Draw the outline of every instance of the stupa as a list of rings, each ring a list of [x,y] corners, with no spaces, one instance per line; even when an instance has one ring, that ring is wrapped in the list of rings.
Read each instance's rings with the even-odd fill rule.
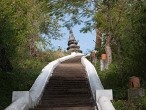
[[[76,52],[81,53],[83,52],[80,50],[80,46],[78,46],[78,43],[75,38],[72,30],[70,30],[70,34],[68,42],[68,48],[67,49],[68,53]]]

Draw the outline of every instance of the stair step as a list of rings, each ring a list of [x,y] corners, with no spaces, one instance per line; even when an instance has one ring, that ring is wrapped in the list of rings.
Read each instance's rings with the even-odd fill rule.
[[[63,93],[66,94],[71,94],[69,93],[76,94],[89,94],[91,92],[88,90],[84,91],[78,90],[68,90],[70,89],[66,90],[68,89],[64,90],[66,89],[60,89],[59,91],[59,89],[55,91],[54,89],[49,89],[45,91],[44,94],[55,93],[60,94],[58,93],[63,94]],[[51,91],[52,90],[54,91]]]
[[[71,89],[70,87],[57,87],[59,88],[55,87],[51,87],[53,88],[47,88],[45,92],[43,93],[48,92],[46,93],[51,92],[63,92],[72,93],[70,92],[75,93],[89,93],[90,92],[89,89],[84,88],[78,89],[80,88],[75,88]]]
[[[45,108],[41,108],[29,109],[32,110],[95,110],[95,107],[86,106],[84,107],[57,107]]]
[[[88,86],[88,82],[86,81],[82,82],[84,81],[81,82],[81,81],[72,82],[74,81],[57,81],[53,80],[55,81],[51,80],[53,81],[49,81],[48,87],[50,85],[85,85],[86,87],[86,83]]]
[[[88,86],[74,85],[75,86],[71,85],[49,85],[51,86],[47,86],[46,89],[47,90],[75,90],[73,91],[77,90],[84,91],[89,90],[87,88]]]
[[[47,105],[49,104],[45,105],[38,105],[37,108],[47,108],[60,107],[82,107],[89,106],[93,107],[95,105],[87,104],[83,103],[85,104],[83,104],[79,103],[78,105],[76,104],[77,105],[73,104],[68,105],[70,104],[60,104],[62,105],[58,104],[53,104],[51,105],[52,104]]]
[[[83,101],[81,100],[69,100],[69,102],[66,98],[66,100],[62,99],[64,100],[59,100],[55,99],[53,100],[45,100],[41,101],[41,105],[47,105],[53,107],[54,106],[55,107],[59,106],[57,107],[62,106],[80,106],[83,105],[81,106],[86,105],[92,105],[93,102],[87,99]]]
[[[62,96],[67,97],[75,97],[76,99],[77,96],[81,98],[84,96],[84,97],[88,97],[88,98],[92,96],[88,94],[85,94],[85,93],[81,95],[82,94],[70,94],[72,93],[68,94],[69,93],[63,94],[59,94],[59,95],[56,93],[52,94],[54,93],[50,94],[44,94],[42,98],[43,99],[44,98],[57,97],[64,97]]]
[[[67,78],[63,76],[61,77],[54,76],[56,77],[54,77],[53,75],[49,81],[53,80],[62,81],[87,81],[87,78],[79,77],[67,77]]]
[[[56,78],[52,77],[54,78],[50,77],[52,78],[48,81],[50,82],[55,81],[59,82],[63,82],[70,83],[70,82],[75,83],[83,83],[89,81],[85,78],[80,79],[76,77],[72,77],[72,79],[70,79],[70,77]]]
[[[78,98],[78,97],[82,98],[87,97],[85,98],[90,98],[92,96],[90,95],[84,94],[80,95],[82,94],[77,95],[79,94],[75,95],[70,94],[72,95],[62,95],[58,94],[60,95],[45,95],[41,98],[43,99],[47,99],[56,98]]]
[[[50,80],[48,85],[56,84],[69,85],[80,85],[78,84],[82,85],[86,85],[87,84],[88,86],[88,81],[87,80],[85,81],[80,82],[82,81],[62,81],[52,80],[51,82]]]

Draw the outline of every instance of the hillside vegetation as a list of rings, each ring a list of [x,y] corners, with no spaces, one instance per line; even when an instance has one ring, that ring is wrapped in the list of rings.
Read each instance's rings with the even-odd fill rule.
[[[39,56],[34,58],[33,57],[25,58],[24,57],[18,58],[17,56],[17,60],[13,60],[12,63],[14,68],[13,71],[9,72],[5,72],[0,70],[0,89],[0,110],[2,110],[8,106],[12,101],[12,91],[29,91],[29,90],[39,74],[41,73],[41,71],[43,68],[45,66],[50,62],[67,54],[61,51],[47,51],[49,52],[39,53]]]
[[[95,48],[98,53],[97,57],[99,60],[102,53],[106,53],[108,59],[109,69],[103,72],[99,71],[99,66],[96,67],[105,88],[109,88],[113,89],[114,93],[114,102],[117,110],[142,110],[146,109],[145,104],[145,97],[141,98],[137,103],[127,103],[127,95],[128,83],[129,77],[134,76],[132,75],[139,77],[141,81],[141,87],[145,88],[146,86],[146,17],[146,0],[82,0],[78,1],[74,0],[29,0],[1,0],[0,3],[0,108],[2,109],[6,107],[11,101],[11,94],[13,90],[28,90],[40,72],[43,67],[49,62],[59,57],[58,51],[51,50],[47,51],[46,48],[50,48],[51,44],[51,39],[61,39],[63,34],[60,33],[61,27],[65,27],[69,29],[77,25],[83,24],[85,26],[78,30],[85,33],[94,30],[96,31],[96,44]]]

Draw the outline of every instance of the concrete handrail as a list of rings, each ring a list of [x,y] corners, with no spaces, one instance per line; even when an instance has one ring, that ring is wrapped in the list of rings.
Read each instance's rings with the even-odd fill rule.
[[[104,89],[102,84],[96,71],[95,67],[84,57],[82,57],[81,61],[84,66],[88,76],[90,85],[92,92],[94,100],[96,99],[96,90],[100,89]]]
[[[30,109],[30,105],[32,102],[29,94],[25,94],[21,97],[20,97],[10,105],[4,110],[28,110],[29,107]],[[28,91],[28,93],[29,93],[29,92]]]
[[[28,110],[31,106],[31,108],[38,104],[38,103],[40,100],[46,84],[47,84],[47,83],[53,72],[54,68],[56,68],[56,66],[57,66],[62,62],[71,58],[73,58],[77,56],[84,55],[82,54],[76,53],[72,53],[72,54],[58,59],[49,63],[48,65],[43,68],[41,73],[37,78],[32,86],[29,91],[29,97],[26,97],[25,95],[21,97],[15,101],[4,110]]]
[[[110,100],[106,97],[105,96],[101,96],[98,101],[99,105],[98,109],[101,110],[115,110],[115,109],[113,105]]]
[[[88,76],[91,89],[93,97],[96,102],[97,106],[99,110],[115,110],[115,109],[112,104],[110,100],[111,99],[106,98],[108,97],[102,96],[101,96],[97,99],[96,95],[96,91],[99,90],[104,90],[103,86],[97,73],[95,68],[92,64],[92,63],[88,61],[85,57],[86,56],[82,57],[81,61],[84,66]]]

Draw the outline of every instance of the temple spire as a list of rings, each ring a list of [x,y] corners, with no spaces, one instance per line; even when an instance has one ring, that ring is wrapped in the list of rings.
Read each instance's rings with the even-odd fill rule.
[[[73,52],[77,52],[82,53],[82,51],[78,48],[81,48],[77,45],[78,43],[75,38],[73,32],[71,28],[69,31],[70,36],[69,34],[68,47],[67,49],[69,53]]]
[[[71,40],[75,40],[75,39],[72,29],[69,30],[70,35],[69,38],[69,42]]]

